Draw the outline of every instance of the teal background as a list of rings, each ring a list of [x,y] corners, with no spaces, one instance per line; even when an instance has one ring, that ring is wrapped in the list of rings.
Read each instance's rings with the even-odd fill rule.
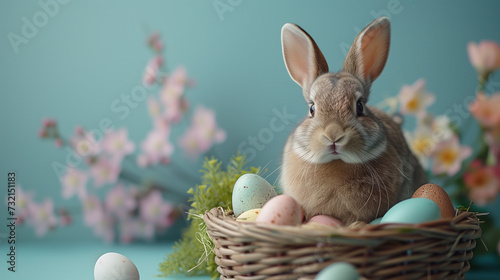
[[[216,110],[218,123],[228,134],[226,142],[215,147],[212,153],[226,162],[239,148],[252,155],[251,165],[267,167],[269,173],[279,168],[282,147],[288,134],[306,114],[307,108],[299,88],[289,77],[282,60],[280,36],[281,26],[287,22],[297,23],[311,34],[323,52],[332,70],[339,70],[345,57],[344,46],[350,44],[361,29],[376,17],[389,16],[392,22],[391,52],[384,71],[372,87],[371,104],[376,104],[386,97],[396,95],[402,86],[423,77],[427,82],[427,90],[435,94],[438,100],[429,110],[436,114],[442,114],[475,93],[477,75],[470,65],[466,50],[467,42],[488,39],[500,42],[500,1],[488,1],[238,1],[70,1],[59,8],[26,44],[21,44],[17,53],[9,41],[8,34],[12,32],[21,36],[24,16],[31,21],[36,13],[44,10],[38,1],[0,1],[0,83],[1,87],[0,112],[0,182],[4,178],[6,188],[7,171],[15,171],[23,189],[36,191],[36,201],[50,196],[57,205],[79,210],[78,199],[63,200],[59,182],[51,167],[53,161],[64,163],[67,151],[55,149],[52,142],[40,140],[37,136],[43,117],[57,118],[62,135],[71,136],[77,123],[88,129],[97,129],[101,120],[109,118],[115,127],[127,127],[130,139],[138,146],[151,127],[145,100],[130,110],[125,118],[110,105],[141,83],[144,67],[152,55],[144,41],[152,30],[159,30],[166,46],[165,58],[169,70],[183,64],[198,85],[187,93],[192,105],[201,104]],[[76,215],[73,227],[62,228],[40,239],[35,239],[32,227],[17,228],[18,241],[27,244],[19,257],[31,255],[28,248],[55,248],[85,242],[99,248],[101,241],[93,236],[92,229],[83,226],[82,218]],[[159,172],[141,171],[145,175],[175,186],[182,192],[198,182],[197,175],[202,162],[189,162],[177,151],[173,159],[194,177],[190,182],[179,180],[170,168]],[[276,110],[293,115],[281,131],[275,131],[259,151],[250,145],[249,138],[256,137],[269,127]],[[102,252],[87,254],[86,265],[78,279],[91,279],[93,263]],[[500,91],[500,77],[498,73],[492,77],[491,91]],[[28,271],[37,271],[25,264],[34,259],[25,258],[22,279],[29,279]],[[230,9],[218,14],[214,2],[229,5]],[[61,266],[65,261],[63,252],[53,256]],[[0,209],[0,224],[4,224],[6,211]],[[36,279],[66,279],[54,275]],[[487,209],[499,213],[498,203]],[[0,200],[5,200],[6,191],[0,191]],[[1,261],[0,276],[7,270]],[[162,259],[150,257],[150,262],[157,263]],[[405,125],[411,129],[414,120],[409,120]],[[278,171],[267,178],[275,181]],[[171,200],[183,202],[179,197],[171,196]],[[158,89],[151,89],[148,94],[157,94]],[[169,236],[176,236],[177,231],[173,229]],[[136,258],[141,255],[140,250],[135,250]]]

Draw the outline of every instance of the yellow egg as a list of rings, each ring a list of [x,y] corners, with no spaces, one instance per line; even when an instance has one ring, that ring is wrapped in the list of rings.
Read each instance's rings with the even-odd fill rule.
[[[255,222],[261,210],[261,208],[256,208],[258,209],[254,209],[248,210],[239,215],[236,220],[240,222]]]
[[[452,202],[449,196],[445,190],[441,186],[434,184],[430,183],[421,186],[416,190],[412,196],[412,198],[426,198],[431,200],[435,202],[439,207],[441,211],[441,218],[446,219],[452,219],[455,215],[455,210]]]

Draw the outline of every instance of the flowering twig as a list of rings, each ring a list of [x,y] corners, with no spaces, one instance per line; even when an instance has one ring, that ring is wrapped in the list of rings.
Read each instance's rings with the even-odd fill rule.
[[[149,86],[159,85],[158,97],[150,96],[148,102],[153,128],[139,145],[129,140],[127,128],[105,130],[102,139],[95,139],[95,136],[78,126],[73,137],[64,140],[57,128],[57,122],[53,119],[44,120],[39,134],[41,138],[54,140],[57,147],[70,149],[81,159],[80,163],[65,167],[60,177],[63,198],[69,199],[75,196],[81,200],[85,223],[93,228],[97,235],[108,241],[113,241],[118,233],[122,242],[130,242],[136,238],[152,239],[156,233],[166,229],[179,214],[179,210],[169,202],[165,201],[163,196],[168,197],[170,201],[178,201],[179,205],[184,205],[188,198],[181,188],[170,183],[160,182],[166,171],[171,170],[171,174],[187,184],[192,185],[197,182],[197,175],[185,170],[182,164],[171,161],[177,143],[186,156],[194,162],[201,156],[209,152],[213,145],[225,141],[225,131],[219,128],[215,119],[215,112],[200,105],[194,109],[188,127],[176,143],[171,142],[171,130],[183,120],[189,109],[189,103],[184,93],[186,89],[194,85],[194,81],[188,77],[185,68],[179,66],[171,73],[166,73],[166,65],[162,53],[164,46],[158,33],[153,33],[148,39],[148,44],[155,54],[144,70],[143,83]],[[156,179],[144,178],[135,169],[146,168],[157,171]],[[98,197],[92,188],[87,188],[90,183],[96,188],[111,188],[106,194],[104,200]],[[60,209],[59,213],[67,225],[72,220],[67,209]],[[48,202],[46,212],[53,208]],[[137,145],[139,152],[135,153]],[[51,221],[49,228],[53,228]]]

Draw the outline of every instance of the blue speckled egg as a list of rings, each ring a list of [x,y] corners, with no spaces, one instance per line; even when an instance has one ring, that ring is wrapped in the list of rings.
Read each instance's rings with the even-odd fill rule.
[[[378,217],[380,218],[377,218],[370,222],[369,224],[374,225],[376,225],[380,224],[380,223],[382,219],[382,217]]]
[[[352,264],[345,262],[339,262],[330,265],[325,268],[316,276],[315,280],[330,280],[334,279],[349,280],[360,280],[360,275],[357,270]]]
[[[425,198],[411,198],[402,201],[391,207],[383,217],[380,223],[421,223],[441,219],[441,214],[439,206],[433,201],[429,199]]]
[[[233,209],[235,216],[238,216],[242,213],[249,210],[258,208],[262,208],[266,202],[277,195],[276,191],[274,189],[269,182],[260,176],[256,174],[244,174],[237,180],[234,186],[233,190],[232,199],[232,203]]]

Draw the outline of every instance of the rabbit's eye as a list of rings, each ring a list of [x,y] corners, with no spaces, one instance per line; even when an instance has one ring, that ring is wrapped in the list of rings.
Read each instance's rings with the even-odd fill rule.
[[[310,116],[311,117],[313,117],[315,112],[315,105],[313,102],[310,106],[309,110]]]
[[[358,99],[356,108],[357,110],[357,116],[360,117],[358,116],[363,116],[364,114],[364,106],[361,100],[359,100]]]

